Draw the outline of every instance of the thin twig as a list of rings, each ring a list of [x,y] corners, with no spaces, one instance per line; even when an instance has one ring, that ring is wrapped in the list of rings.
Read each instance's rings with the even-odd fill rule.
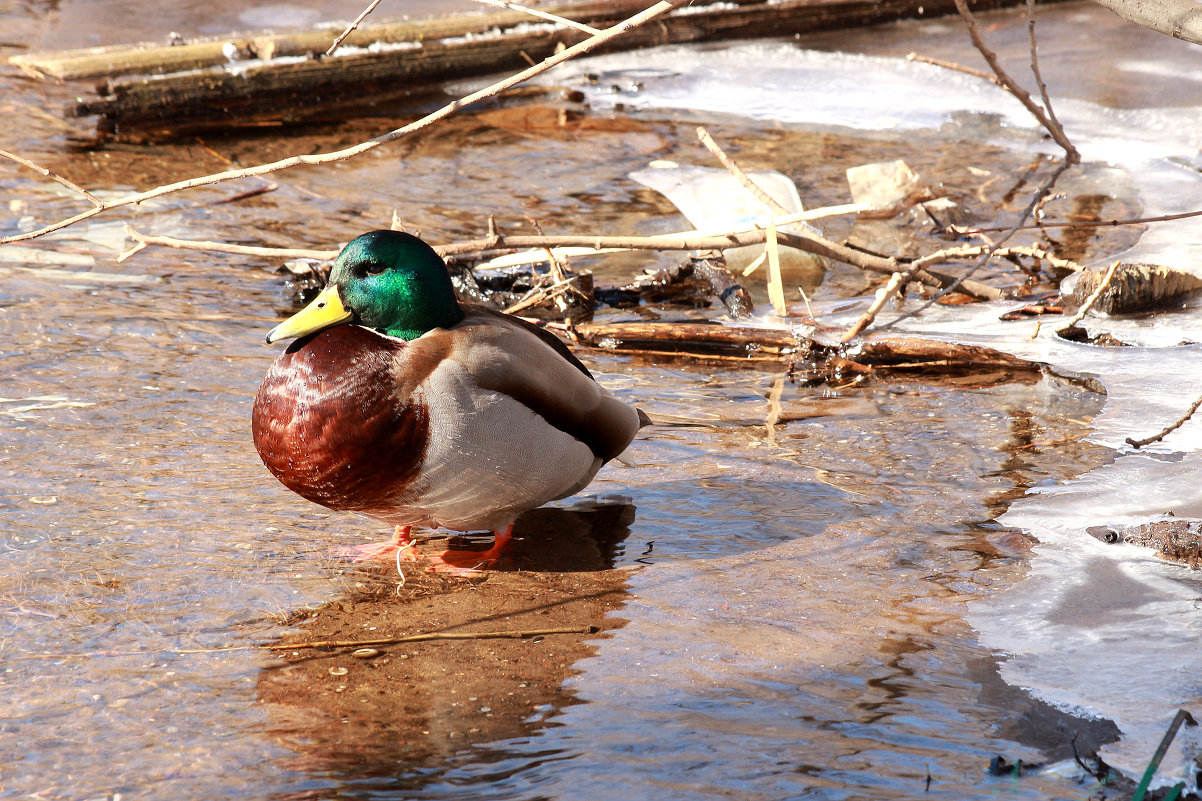
[[[514,314],[527,308],[534,306],[568,291],[577,280],[577,276],[569,276],[545,287],[537,287],[531,290],[527,295],[502,311],[507,314]]]
[[[1017,83],[1002,67],[996,53],[987,46],[982,38],[975,18],[969,9],[965,0],[954,0],[957,10],[965,20],[973,43],[1007,90],[1020,101],[1065,152],[1067,160],[1073,164],[1079,163],[1080,155],[1053,114],[1041,107],[1022,86]]]
[[[1199,396],[1192,404],[1183,416],[1156,434],[1146,438],[1137,440],[1129,437],[1125,441],[1134,448],[1139,449],[1147,445],[1163,440],[1166,436],[1179,428],[1190,419],[1202,405],[1202,396]]]
[[[1089,295],[1073,317],[1068,320],[1066,324],[1057,329],[1057,333],[1063,333],[1077,325],[1093,307],[1108,287],[1121,262],[1117,259],[1111,265],[1095,290]]]
[[[380,4],[381,0],[373,0],[358,17],[353,20],[350,24],[334,41],[325,53],[324,56],[331,56],[351,33],[358,28],[359,24]]]
[[[1019,230],[1036,230],[1052,228],[1086,228],[1113,227],[1172,221],[1202,216],[1202,210],[1139,218],[1098,220],[1062,221],[1042,221],[1022,226]],[[973,235],[1008,230],[1005,226],[983,228],[964,228],[952,225],[951,232],[961,235]]]
[[[741,168],[716,142],[704,127],[699,126],[696,131],[701,142],[720,162],[727,171],[758,200],[775,214],[784,215],[790,214],[790,210],[786,208],[753,181]]]
[[[137,244],[119,256],[117,262],[123,262],[136,253],[151,245],[161,246],[175,249],[207,251],[261,257],[286,258],[308,258],[320,260],[329,260],[338,256],[338,251],[334,251],[247,246],[207,241],[181,240],[165,236],[153,236],[140,233],[127,224],[124,230]]]
[[[1050,99],[1046,84],[1042,77],[1038,57],[1038,49],[1035,28],[1035,0],[1027,0],[1028,33],[1030,57],[1030,69],[1039,89],[1043,106],[1054,128],[1051,129],[1055,138],[1055,131],[1059,131],[1064,140],[1056,139],[1067,151],[1070,147],[1075,154],[1075,149],[1067,139]],[[1069,146],[1064,146],[1067,141]]]
[[[102,201],[87,190],[64,177],[23,157],[0,149],[0,156],[10,159],[34,170],[79,194],[96,206],[102,205]]]
[[[907,271],[893,273],[886,285],[877,291],[875,298],[868,308],[855,323],[840,338],[840,343],[846,343],[858,336],[874,321],[877,315],[891,297],[903,290],[905,286],[921,268],[919,264],[914,264]]]
[[[855,214],[871,210],[872,206],[866,203],[852,203],[818,208],[777,217],[772,220],[779,228],[796,222],[813,220],[847,214]],[[669,240],[724,236],[763,230],[764,224],[760,222],[753,222],[734,229],[706,229],[655,235],[648,240]],[[504,267],[537,262],[543,260],[541,252],[545,243],[533,246],[538,252],[531,250],[500,256],[481,266]],[[554,248],[558,257],[593,255],[627,249],[619,246],[599,248],[586,246],[597,240],[590,238],[586,244]],[[480,252],[496,250],[495,246],[478,248]],[[469,252],[461,250],[446,250],[443,254]],[[735,246],[728,244],[719,246],[723,248]]]
[[[32,231],[0,238],[0,244],[32,239],[69,226],[110,210],[131,205],[179,191],[223,182],[239,178],[268,174],[300,166],[320,165],[352,158],[421,130],[483,99],[494,96],[581,54],[585,53],[687,2],[687,0],[661,0],[647,9],[543,60],[536,65],[455,100],[416,121],[377,137],[340,150],[316,154],[298,155],[273,162],[180,181],[112,200]]]
[[[340,648],[398,644],[434,640],[462,640],[503,638],[516,639],[557,634],[589,634],[598,632],[598,626],[582,626],[544,629],[485,632],[435,632],[397,637],[379,638],[363,640],[335,640],[311,641],[298,643],[263,645],[253,644],[204,649],[174,649],[172,653],[183,654],[221,653],[232,651],[258,649],[280,651],[321,648]]]
[[[995,52],[986,45],[982,38],[975,18],[969,10],[965,0],[954,0],[955,6],[966,23],[971,39],[1004,87],[1019,100],[1064,150],[1065,156],[1036,190],[1030,202],[1016,220],[997,241],[991,242],[974,266],[958,279],[942,291],[941,296],[955,288],[984,266],[998,249],[1021,229],[1063,173],[1080,162],[1080,154],[1067,136],[1053,112],[1045,89],[1042,96],[1049,109],[1041,108],[1031,97],[1002,67]],[[880,328],[889,328],[920,313],[940,298],[936,297],[905,314],[900,315]],[[1030,38],[1032,49],[1036,46],[1033,32]]]
[[[865,312],[861,316],[840,338],[840,343],[846,343],[858,336],[873,321],[880,310],[889,299],[903,286],[904,280],[901,273],[894,273],[885,286],[878,290],[873,301]]]
[[[601,31],[588,25],[546,12],[504,0],[475,0],[478,2],[496,7],[522,12],[541,19],[570,27],[590,35],[596,35]]]
[[[926,56],[913,52],[906,55],[906,60],[927,63],[950,70],[964,73],[982,79],[987,80],[999,86],[1004,86],[996,75],[953,62]]]
[[[1045,249],[1037,246],[1007,246],[992,249],[991,258],[1004,258],[1010,256],[1026,256],[1044,261],[1058,268],[1079,272],[1085,268],[1076,262],[1054,256]],[[962,246],[939,250],[916,259],[911,263],[924,267],[960,258],[977,257],[989,250],[984,246]]]
[[[433,248],[440,256],[479,255],[500,251],[586,246],[589,253],[613,250],[655,250],[666,251],[717,250],[766,243],[767,234],[764,228],[756,227],[728,233],[691,236],[687,234],[646,237],[573,235],[534,236],[494,234],[485,239],[458,242]],[[868,271],[887,275],[908,269],[909,265],[896,259],[870,255],[811,233],[795,234],[776,230],[777,244],[832,258]],[[334,259],[338,251],[258,247],[179,239],[141,234],[126,226],[127,231],[140,245],[122,255],[121,260],[151,244],[186,250],[204,250],[262,257]],[[912,279],[934,288],[945,289],[949,286],[970,297],[996,299],[1004,297],[1000,290],[983,283],[957,279],[931,271],[926,265]],[[804,218],[804,213],[790,216],[795,219]]]

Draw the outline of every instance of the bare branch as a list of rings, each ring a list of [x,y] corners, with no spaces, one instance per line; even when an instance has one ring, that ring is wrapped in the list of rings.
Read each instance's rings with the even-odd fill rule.
[[[1113,227],[1172,221],[1202,216],[1202,209],[1193,211],[1142,218],[1074,221],[1042,221],[1035,223],[1023,225],[1019,230],[1033,230],[1049,228],[1084,228]],[[973,235],[1008,230],[1008,227],[969,228],[953,227],[955,233],[963,235]]]
[[[906,60],[927,63],[954,71],[960,72],[988,81],[999,86],[1003,85],[997,76],[983,71],[953,62],[921,55],[915,52],[907,53]]]
[[[123,262],[133,255],[149,246],[161,246],[175,249],[204,251],[261,257],[282,258],[308,258],[320,260],[329,260],[337,257],[339,251],[334,251],[247,246],[208,241],[182,240],[166,236],[155,236],[143,234],[126,224],[125,231],[138,244],[118,257],[118,262]]]
[[[530,249],[586,247],[590,253],[611,250],[647,250],[670,251],[717,250],[766,243],[768,235],[764,228],[757,227],[744,230],[714,234],[699,233],[649,237],[576,235],[522,236],[503,235],[495,231],[484,239],[464,241],[432,247],[441,257],[482,254]],[[862,252],[811,233],[797,234],[778,230],[775,234],[778,244],[839,260],[865,270],[889,275],[910,270],[914,264]],[[331,259],[338,254],[334,251],[254,247],[144,235],[127,227],[127,231],[141,246],[123,258],[151,244],[179,249],[213,251],[264,257]],[[1004,297],[1003,291],[982,283],[932,272],[928,263],[922,263],[911,279],[935,288],[945,289],[950,286],[963,294],[978,298],[997,299]],[[779,226],[780,220],[802,217],[804,213],[774,220]]]
[[[1043,248],[1035,246],[1010,246],[1006,247],[995,247],[990,255],[995,258],[1003,258],[1011,256],[1026,256],[1047,262],[1057,268],[1079,272],[1084,268],[1075,261],[1055,256]],[[911,263],[923,268],[952,260],[978,257],[989,250],[986,246],[963,246],[939,250],[916,259]]]
[[[878,290],[873,301],[865,312],[861,316],[840,338],[841,343],[849,342],[860,334],[870,325],[886,302],[898,292],[905,285],[905,278],[902,273],[893,273],[886,285]]]
[[[32,169],[70,189],[81,195],[95,206],[102,206],[102,201],[90,192],[64,177],[57,174],[50,170],[22,157],[4,150],[0,150],[0,156],[14,161]]]
[[[1054,126],[1054,130],[1059,130],[1063,136],[1063,128],[1055,113],[1046,85],[1042,77],[1039,65],[1037,41],[1035,30],[1035,0],[1027,0],[1028,33],[1031,71],[1039,89],[1043,107],[1047,112],[1049,120]],[[1064,148],[1064,143],[1057,139],[1058,143]],[[1072,152],[1076,152],[1074,147]]]
[[[522,12],[541,19],[570,27],[590,35],[597,35],[601,31],[588,25],[546,12],[504,0],[475,0],[478,2],[496,7]]]
[[[482,99],[494,96],[581,54],[586,53],[612,39],[669,11],[688,0],[661,0],[645,10],[524,70],[456,100],[414,122],[377,137],[344,149],[324,153],[294,156],[275,162],[184,180],[102,203],[93,208],[30,232],[0,238],[0,244],[36,238],[113,209],[128,206],[178,191],[246,177],[268,174],[300,166],[319,165],[343,160],[357,156],[421,130]]]
[[[1110,284],[1121,261],[1115,260],[1095,289],[1084,302],[1073,317],[1057,330],[1063,332],[1076,326],[1094,306]]]
[[[1030,94],[1003,69],[996,53],[986,45],[980,34],[976,20],[969,9],[965,0],[954,0],[957,9],[966,22],[972,41],[1003,85],[1014,97],[1020,101],[1061,147],[1065,152],[1067,161],[1071,164],[1079,163],[1080,155],[1065,133],[1056,118],[1033,100]]]
[[[337,37],[324,54],[326,56],[331,56],[338,48],[342,43],[359,25],[379,4],[382,0],[373,0],[358,17],[354,19],[346,29]]]
[[[699,126],[696,130],[701,143],[715,156],[729,173],[755,197],[775,214],[786,215],[791,212],[784,207],[752,180],[729,156],[716,142],[704,127]]]
[[[982,39],[976,20],[968,8],[966,0],[954,0],[956,8],[966,22],[971,39],[1001,83],[1015,98],[1019,100],[1062,148],[1065,153],[1064,160],[1058,164],[1036,190],[1029,204],[998,241],[991,243],[973,267],[944,290],[944,294],[962,283],[987,263],[996,251],[1022,228],[1063,173],[1080,162],[1080,154],[1070,140],[1052,110],[1050,100],[1038,71],[1033,12],[1029,18],[1029,36],[1032,55],[1032,67],[1047,109],[1041,107],[1002,67],[996,53],[989,48]],[[911,311],[895,318],[880,328],[888,328],[914,316],[939,299],[935,298]]]
[[[1126,442],[1137,449],[1164,439],[1169,434],[1179,428],[1193,416],[1202,405],[1202,396],[1199,396],[1192,404],[1188,410],[1177,420],[1156,434],[1147,438],[1141,439],[1127,438]]]

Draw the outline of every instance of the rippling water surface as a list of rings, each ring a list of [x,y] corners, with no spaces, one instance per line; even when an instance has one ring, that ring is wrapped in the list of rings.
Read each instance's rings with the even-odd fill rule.
[[[399,216],[434,242],[479,236],[490,213],[516,230],[536,218],[549,231],[643,231],[678,223],[670,204],[624,177],[655,158],[702,161],[692,130],[700,117],[752,167],[780,169],[797,179],[808,204],[844,202],[843,168],[899,155],[938,180],[967,182],[962,165],[1011,171],[1031,156],[954,129],[843,130],[687,111],[642,116],[581,110],[550,125],[511,109],[488,109],[354,162],[274,176],[275,189],[249,199],[223,202],[258,183],[204,189],[71,229],[41,243],[40,256],[0,249],[0,654],[0,796],[7,798],[743,798],[1086,797],[1092,788],[1061,775],[990,776],[990,757],[1042,761],[1050,730],[1087,728],[1000,682],[996,657],[963,619],[967,605],[1010,588],[1026,574],[1029,539],[994,522],[1028,488],[1069,479],[1107,462],[1113,452],[1084,439],[1105,399],[1087,385],[1049,374],[1005,381],[982,377],[943,381],[897,378],[815,388],[775,370],[725,363],[649,362],[587,352],[583,358],[604,384],[651,413],[705,420],[706,426],[649,428],[635,447],[638,468],[607,467],[589,493],[629,497],[635,516],[614,558],[625,592],[593,654],[573,664],[563,689],[575,702],[531,712],[526,734],[475,745],[421,764],[323,761],[318,738],[282,737],[256,687],[275,659],[256,649],[182,655],[181,650],[268,642],[290,631],[297,614],[351,590],[363,574],[328,555],[333,548],[381,536],[380,525],[350,514],[329,514],[286,492],[261,467],[249,438],[250,401],[275,351],[261,342],[282,303],[276,264],[250,258],[150,249],[119,265],[123,221],[147,232],[247,243],[329,247]],[[0,80],[11,114],[0,141],[97,190],[119,190],[345,144],[395,126],[388,118],[269,136],[207,137],[166,145],[76,149],[85,124],[58,123],[54,107],[71,89],[34,86],[4,70]],[[81,25],[100,4],[79,2],[2,11],[20,46],[79,46],[118,34]],[[0,166],[8,233],[79,209],[69,193],[11,165]],[[819,48],[894,47],[921,27],[813,40]],[[621,280],[656,256],[594,263],[600,280]],[[863,278],[840,268],[816,302],[864,289]],[[936,21],[941,48],[965,57],[958,25]],[[226,6],[220,12],[249,24],[281,8]],[[358,4],[305,3],[306,14],[352,16]],[[1058,61],[1057,81],[1096,56]],[[996,18],[1008,37],[1026,29],[1018,18]],[[1114,38],[1114,27],[1096,10],[1088,18]],[[170,23],[209,31],[187,14]],[[1056,23],[1072,29],[1076,6]]]

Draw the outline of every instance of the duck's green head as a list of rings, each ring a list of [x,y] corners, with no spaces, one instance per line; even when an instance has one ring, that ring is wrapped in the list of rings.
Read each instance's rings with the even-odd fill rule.
[[[408,341],[436,328],[446,328],[463,319],[464,314],[458,303],[443,260],[423,241],[409,234],[387,230],[378,230],[361,235],[350,242],[338,256],[324,290],[302,310],[271,330],[267,336],[267,342],[308,335],[344,323],[355,323]]]

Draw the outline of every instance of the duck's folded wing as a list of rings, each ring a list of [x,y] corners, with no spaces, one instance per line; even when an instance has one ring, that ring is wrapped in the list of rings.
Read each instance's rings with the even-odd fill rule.
[[[531,326],[496,313],[480,314],[472,310],[465,321],[449,332],[454,338],[450,356],[463,364],[481,388],[502,393],[533,411],[551,425],[583,442],[600,459],[607,461],[618,456],[629,444],[647,418],[638,410],[614,397],[597,383],[561,343],[556,347],[531,332]]]

